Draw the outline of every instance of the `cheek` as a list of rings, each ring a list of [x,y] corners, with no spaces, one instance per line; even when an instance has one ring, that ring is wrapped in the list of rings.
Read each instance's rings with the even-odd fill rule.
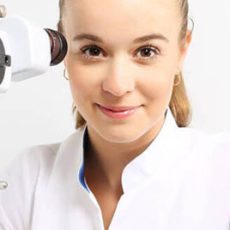
[[[89,99],[90,95],[92,95],[92,90],[97,88],[100,84],[100,78],[101,74],[95,69],[97,68],[93,68],[90,66],[85,66],[78,63],[76,63],[69,61],[67,67],[69,74],[70,82],[70,86],[73,98],[74,98],[76,104],[77,102],[78,101],[85,100]],[[95,92],[97,92],[96,89]]]
[[[94,82],[90,80],[89,76],[91,76],[89,74],[85,73],[79,68],[78,70],[74,70],[74,68],[73,67],[70,71],[69,69],[69,80],[72,96],[75,106],[76,104],[77,109],[83,117],[87,120],[88,120],[88,113],[87,111],[92,108],[90,106],[89,108],[89,103],[86,102],[92,102],[92,89],[94,89]]]
[[[144,98],[151,102],[156,103],[162,101],[167,101],[170,99],[171,95],[172,87],[173,87],[174,73],[172,70],[164,68],[158,68],[160,69],[155,68],[154,70],[149,73],[144,75],[145,77],[137,82],[137,86],[142,96],[143,94]]]
[[[84,75],[79,75],[71,74],[70,81],[69,80],[72,96],[73,98],[75,103],[77,106],[78,107],[82,104],[86,102],[89,98],[92,93],[92,90],[93,86],[92,81],[83,81]]]
[[[165,50],[165,54],[160,57],[153,65],[143,71],[143,69],[139,71],[139,76],[143,76],[143,78],[137,78],[139,79],[138,83],[138,87],[141,91],[142,95],[145,95],[145,97],[150,99],[155,99],[170,100],[174,82],[175,74],[177,73],[177,69],[178,63],[177,64],[178,56],[178,50],[176,45],[172,45],[171,47],[167,47],[167,53]]]

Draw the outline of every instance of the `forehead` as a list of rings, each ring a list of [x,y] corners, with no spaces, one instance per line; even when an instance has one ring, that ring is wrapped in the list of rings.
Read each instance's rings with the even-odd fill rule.
[[[143,34],[147,34],[151,32],[162,33],[169,36],[173,33],[178,32],[180,25],[180,15],[179,4],[177,4],[177,0],[66,0],[64,14],[64,27],[67,33],[74,36],[77,33],[89,33],[94,34],[112,41],[113,38],[118,40],[122,37],[126,37],[133,38]]]

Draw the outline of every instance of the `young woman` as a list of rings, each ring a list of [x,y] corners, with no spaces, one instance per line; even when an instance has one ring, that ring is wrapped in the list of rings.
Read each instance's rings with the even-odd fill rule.
[[[65,73],[69,80],[74,103],[74,109],[77,113],[76,131],[63,142],[29,148],[14,161],[0,178],[8,183],[8,187],[0,192],[0,229],[11,230],[50,230],[77,229],[88,230],[101,229],[122,230],[133,229],[176,230],[229,230],[230,217],[230,135],[226,133],[206,134],[188,127],[191,112],[182,77],[183,64],[191,39],[192,34],[188,27],[188,0],[60,0],[60,20],[57,28],[67,37],[69,48],[65,61]]]

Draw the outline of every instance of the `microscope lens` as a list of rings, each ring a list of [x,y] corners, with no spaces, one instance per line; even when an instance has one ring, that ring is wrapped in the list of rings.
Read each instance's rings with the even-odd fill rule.
[[[68,47],[67,42],[64,36],[60,33],[54,30],[50,29],[45,29],[45,30],[48,34],[50,39],[51,49],[51,62],[50,64],[51,66],[59,64],[64,58],[67,52]]]

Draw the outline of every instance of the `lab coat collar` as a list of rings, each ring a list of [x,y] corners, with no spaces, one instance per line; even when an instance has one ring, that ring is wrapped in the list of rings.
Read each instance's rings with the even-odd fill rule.
[[[172,137],[176,134],[175,131],[178,127],[170,109],[168,108],[166,112],[165,119],[162,127],[158,134],[155,138],[145,150],[128,164],[124,169],[122,176],[122,185],[124,192],[135,191],[135,189],[139,189],[149,182],[155,176],[164,170],[166,170],[166,165],[169,159],[168,154],[172,153],[172,149],[170,150],[175,143],[175,137]]]
[[[156,172],[164,167],[162,164],[167,163],[170,158],[166,155],[170,152],[170,147],[176,139],[171,137],[176,133],[172,131],[175,131],[178,127],[175,120],[169,107],[168,107],[166,111],[165,120],[163,125],[160,131],[156,137],[146,149],[138,156],[130,162],[126,166],[123,171],[122,176],[122,186],[124,192],[133,191],[137,188],[146,183]],[[81,164],[79,169],[78,167],[78,183],[83,187],[90,192],[90,190],[87,186],[86,182],[84,179],[84,158],[85,157],[81,156]],[[84,149],[84,145],[87,137],[87,126],[85,125],[83,129],[82,135],[81,137],[83,149]],[[163,159],[167,157],[169,159]],[[82,151],[81,155],[84,153]]]
[[[166,175],[167,169],[172,161],[175,161],[176,157],[175,156],[180,153],[178,139],[176,135],[176,130],[179,129],[169,108],[168,107],[163,126],[157,136],[147,148],[144,152],[127,164],[122,173],[122,184],[124,192],[128,192],[130,190],[134,190],[147,182],[151,178],[155,177],[157,178],[161,175]],[[50,178],[50,182],[49,186],[57,191],[64,190],[71,196],[76,192],[76,188],[84,191],[88,193],[82,182],[82,178],[84,181],[84,143],[86,134],[87,126],[85,125],[67,138],[66,140],[62,142],[57,153],[53,168],[53,173]],[[76,187],[72,185],[75,183]]]
[[[183,179],[186,166],[185,160],[190,144],[186,143],[188,138],[184,137],[184,133],[179,136],[177,130],[179,130],[169,109],[168,108],[165,121],[158,135],[145,151],[129,163],[122,172],[122,183],[124,194],[128,194],[138,192],[142,193],[142,191],[149,188],[148,185],[151,185],[151,196],[154,197],[156,203],[162,200],[165,212],[170,212],[176,197],[177,193],[181,186]],[[59,149],[55,155],[55,160],[52,166],[48,182],[44,188],[44,192],[41,191],[36,195],[41,194],[41,198],[36,203],[38,207],[39,213],[34,221],[34,225],[39,227],[35,229],[45,229],[47,222],[49,222],[51,217],[57,217],[61,219],[67,218],[67,210],[71,210],[76,206],[82,205],[86,210],[98,210],[98,205],[95,205],[96,202],[92,193],[86,190],[82,185],[78,176],[83,163],[84,149],[84,137],[86,130],[86,125],[83,128],[78,130],[61,143]],[[49,229],[57,229],[60,223],[57,221],[53,222],[54,227]]]

